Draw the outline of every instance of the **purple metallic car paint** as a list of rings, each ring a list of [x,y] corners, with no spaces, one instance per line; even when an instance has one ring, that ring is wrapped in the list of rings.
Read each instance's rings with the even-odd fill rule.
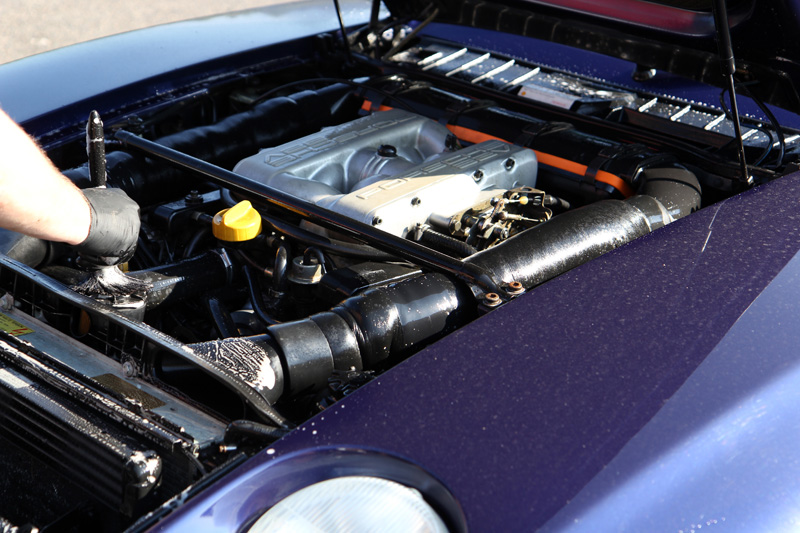
[[[270,462],[318,447],[348,447],[379,450],[415,462],[443,482],[461,504],[471,531],[528,531],[544,525],[589,484],[661,410],[705,360],[752,302],[800,249],[800,173],[710,207],[553,280],[436,343],[324,412],[252,460],[163,523],[164,529],[204,526],[210,518],[240,508],[240,500],[225,496],[235,492],[237,475],[252,480],[253,471],[264,487],[248,486],[254,495],[270,493]],[[716,397],[717,388],[694,390],[694,417],[703,419],[707,404]],[[656,433],[663,450],[688,438],[672,429]],[[723,378],[731,396],[749,393]],[[758,484],[746,487],[751,497],[761,497],[763,490]],[[651,454],[637,463],[645,467],[660,449],[651,449]],[[265,509],[274,502],[273,497],[260,497]]]
[[[616,531],[697,531],[795,531],[800,527],[799,504],[800,455],[797,449],[800,433],[797,415],[800,404],[800,362],[796,336],[800,328],[800,255],[796,255],[749,307],[720,342],[664,407],[578,495],[541,529],[547,532],[593,532],[607,529],[611,523]]]

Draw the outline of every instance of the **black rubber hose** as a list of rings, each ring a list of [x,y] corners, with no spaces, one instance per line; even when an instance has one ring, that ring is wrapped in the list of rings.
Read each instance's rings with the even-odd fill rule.
[[[183,258],[187,258],[192,256],[199,243],[208,235],[211,231],[208,226],[205,226],[196,232],[186,247],[183,253]]]
[[[261,274],[272,277],[274,272],[267,267],[263,267],[256,262],[253,258],[242,250],[227,248],[225,249],[230,252],[249,265],[253,270],[257,271]]]
[[[471,292],[462,284],[442,274],[427,274],[403,281],[391,286],[374,289],[348,299],[330,311],[315,314],[306,319],[270,326],[264,335],[230,338],[214,343],[200,343],[191,347],[219,361],[221,349],[225,354],[224,358],[234,374],[249,374],[254,366],[267,361],[280,379],[269,379],[269,387],[257,387],[261,395],[275,402],[285,390],[292,396],[323,389],[334,371],[379,367],[390,360],[396,360],[469,322],[476,316],[476,304]],[[254,376],[253,382],[263,383]],[[274,366],[279,359],[280,369]]]
[[[570,210],[571,206],[569,202],[559,197],[548,194],[544,195],[544,207],[551,207],[555,208],[560,212]]]
[[[252,438],[265,443],[271,443],[290,433],[286,430],[270,426],[249,420],[234,420],[228,424],[225,431],[224,438],[224,442],[229,444],[239,442],[244,438]]]
[[[130,273],[131,277],[147,282],[151,286],[147,291],[146,305],[148,309],[163,305],[169,305],[209,293],[224,286],[230,282],[232,275],[229,258],[225,257],[221,252],[210,251],[200,255],[171,264],[159,266],[148,270],[142,270]]]
[[[473,263],[491,271],[499,279],[507,283],[515,281],[529,289],[645,234],[652,230],[647,216],[638,208],[625,202],[616,200],[606,200],[564,213],[540,225],[523,232],[493,247],[467,258],[466,262]]]
[[[273,361],[276,353],[281,362],[286,390],[293,396],[324,388],[334,370],[343,370],[381,367],[386,362],[400,358],[467,323],[476,316],[476,304],[471,292],[462,284],[442,274],[428,274],[402,281],[391,286],[374,289],[348,299],[330,311],[315,314],[308,318],[269,327],[266,334],[250,337],[230,338],[223,341],[229,351],[239,353],[249,353],[256,349],[261,350],[258,359]]]
[[[276,349],[271,345],[270,340],[257,337],[233,337],[225,339],[198,343],[188,345],[196,357],[212,367],[222,376],[233,376],[246,387],[271,406],[283,395],[285,387],[283,367]],[[284,419],[271,409],[262,409],[262,413],[269,419],[285,427]]]
[[[352,89],[339,83],[316,91],[304,91],[288,97],[273,98],[245,112],[232,115],[214,124],[192,128],[157,139],[158,143],[230,169],[241,159],[255,153],[263,147],[278,145],[314,132],[326,126],[336,124],[356,116],[357,105],[340,105],[342,100]],[[141,205],[147,205],[184,194],[186,189],[197,185],[197,177],[172,166],[121,151],[115,151],[106,155],[109,184],[122,189]],[[81,188],[89,186],[90,180],[88,164],[63,172]]]
[[[478,253],[465,261],[482,267],[507,283],[515,281],[529,289],[620,246],[699,209],[701,192],[697,178],[688,170],[676,168],[660,168],[644,170],[640,192],[645,193],[625,201],[606,200],[561,214],[542,224],[519,234],[491,248]]]
[[[423,232],[420,240],[425,244],[452,254],[460,258],[467,257],[477,253],[477,249],[463,241],[453,237],[428,228]]]
[[[160,263],[150,250],[147,244],[142,237],[139,237],[137,241],[137,253],[134,258],[136,260],[145,268],[149,268],[157,266]]]
[[[273,290],[279,293],[285,293],[289,282],[288,280],[287,273],[289,265],[289,251],[286,245],[281,245],[276,251],[272,278],[273,282],[272,286]]]
[[[267,310],[266,305],[264,301],[262,292],[252,268],[250,266],[244,265],[243,271],[247,284],[251,303],[253,310],[260,321],[267,326],[278,324],[281,322],[271,316]]]
[[[303,256],[303,264],[308,265],[313,264],[312,258],[316,259],[318,265],[325,266],[325,259],[323,254],[321,250],[317,248],[312,246],[305,249]]]
[[[476,315],[475,297],[465,286],[442,274],[431,273],[399,282],[388,287],[373,289],[344,301],[332,311],[345,319],[349,326],[358,332],[359,349],[364,368],[374,368],[388,360],[401,358],[472,320]]]
[[[226,338],[238,336],[239,332],[230,314],[218,297],[213,296],[206,299],[206,306],[219,335],[219,338]]]

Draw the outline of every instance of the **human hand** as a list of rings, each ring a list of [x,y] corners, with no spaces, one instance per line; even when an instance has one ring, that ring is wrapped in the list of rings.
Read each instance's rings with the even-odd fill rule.
[[[137,242],[140,225],[139,206],[120,189],[112,188],[89,188],[82,191],[89,205],[91,214],[91,224],[87,238],[76,247],[80,254],[79,265],[90,270],[124,263],[133,256]]]

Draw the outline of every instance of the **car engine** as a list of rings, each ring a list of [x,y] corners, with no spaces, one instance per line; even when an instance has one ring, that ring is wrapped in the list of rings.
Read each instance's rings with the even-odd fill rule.
[[[141,281],[144,288],[130,293],[81,294],[74,290],[83,275],[70,248],[4,233],[0,272],[2,316],[11,327],[0,334],[0,398],[3,438],[30,452],[36,464],[20,468],[61,473],[51,495],[17,505],[45,524],[76,504],[68,493],[92,486],[89,515],[123,528],[169,509],[169,499],[184,496],[437,340],[569,270],[742,190],[729,119],[717,110],[659,95],[642,94],[566,73],[429,39],[379,62],[369,56],[358,66],[293,65],[185,90],[160,102],[135,102],[105,119],[107,185],[123,189],[142,206],[142,229],[136,252],[124,275]],[[756,182],[775,178],[796,157],[790,142],[777,155],[770,123],[749,118],[746,150],[763,158],[753,169]],[[49,153],[69,178],[84,188],[91,181],[78,125],[49,146]]]

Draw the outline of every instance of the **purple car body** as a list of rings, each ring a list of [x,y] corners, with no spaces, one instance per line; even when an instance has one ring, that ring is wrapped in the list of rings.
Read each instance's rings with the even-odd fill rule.
[[[459,503],[470,530],[549,531],[688,531],[702,527],[780,531],[794,528],[800,464],[793,444],[799,436],[793,421],[798,402],[796,340],[800,236],[797,207],[781,201],[798,194],[800,176],[791,176],[708,209],[574,270],[434,344],[284,438],[168,517],[156,530],[226,531],[233,521],[243,522],[295,489],[347,470],[347,460],[329,461],[330,454],[390,455],[421,466],[448,488]],[[285,468],[291,472],[292,484],[286,489]],[[768,214],[764,202],[777,208]]]
[[[243,531],[284,497],[317,482],[353,474],[385,477],[418,489],[453,531],[788,531],[797,528],[800,493],[800,428],[795,419],[800,403],[797,349],[800,327],[800,173],[784,168],[781,177],[703,205],[702,209],[571,270],[490,311],[422,349],[247,458],[222,467],[141,518],[133,527],[155,531]],[[594,3],[563,0],[480,7],[468,2],[458,11],[444,11],[459,3],[440,1],[444,20],[422,28],[420,35],[495,53],[650,94],[665,94],[696,105],[716,106],[720,90],[707,84],[714,75],[668,47],[694,43],[705,56],[715,53],[709,8],[683,9],[637,1]],[[61,92],[22,97],[87,61],[81,46],[0,67],[0,103],[48,148],[78,136],[76,125],[90,107],[108,115],[124,101],[158,110],[160,97],[209,79],[243,77],[257,56],[260,63],[316,53],[312,35],[335,28],[329,24],[294,32],[298,7],[286,6],[275,16],[258,11],[147,30],[148,34],[122,36],[85,48],[110,57],[145,42],[186,50],[186,57],[165,54],[148,66],[109,65],[111,75],[93,87],[71,82]],[[785,90],[796,73],[797,46],[776,30],[753,46],[749,34],[782,17],[782,30],[798,23],[796,1],[777,2],[768,16],[756,2],[729,2],[735,50],[751,73],[784,78],[769,98],[765,88],[751,91],[766,101],[787,131],[800,126],[799,106]],[[654,60],[660,68],[672,56],[677,74],[660,72],[650,80],[632,81],[632,62],[607,56],[625,31],[638,40],[662,43]],[[545,19],[561,16],[576,23],[547,42],[527,34],[499,15],[472,19],[476,28],[465,27],[466,14],[481,11],[528,9]],[[187,39],[201,41],[206,24],[238,38],[228,49],[187,47]],[[670,27],[652,31],[644,26],[661,12],[686,14]],[[264,17],[291,30],[272,38],[259,31]],[[592,38],[576,39],[590,51],[567,47],[570,30]],[[743,98],[741,112],[763,117],[754,100]],[[602,48],[595,28],[608,24],[609,40]],[[644,47],[634,46],[630,56],[644,57]],[[627,8],[631,21],[618,20]]]

